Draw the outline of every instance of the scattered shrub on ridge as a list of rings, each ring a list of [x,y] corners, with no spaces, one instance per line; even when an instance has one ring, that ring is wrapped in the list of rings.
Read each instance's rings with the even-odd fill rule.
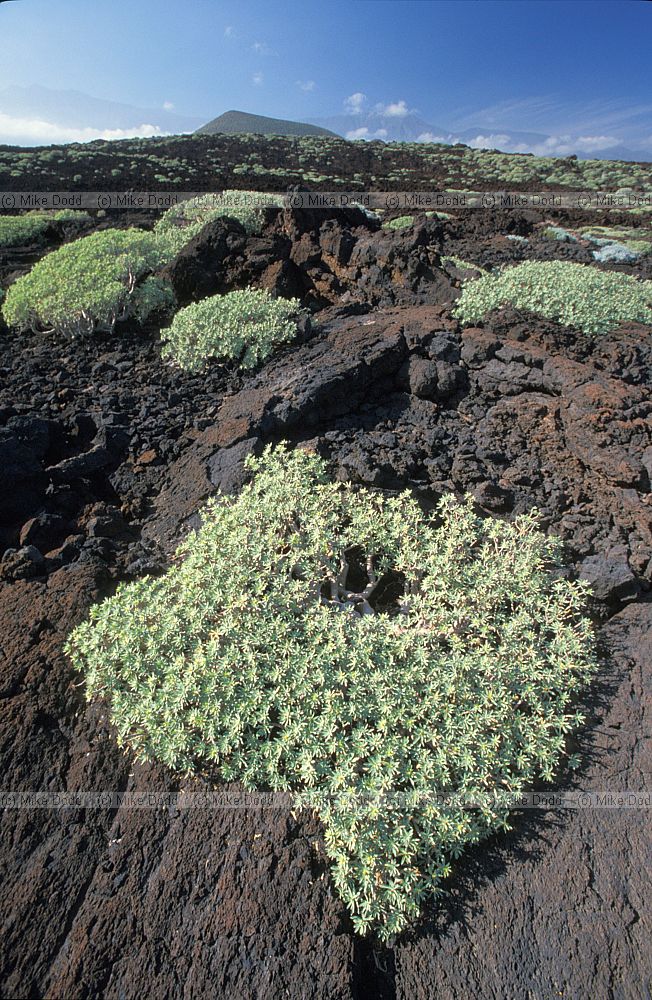
[[[188,371],[200,371],[209,359],[235,363],[244,370],[256,367],[270,355],[277,346],[294,338],[297,331],[296,315],[300,307],[299,300],[274,299],[266,290],[246,289],[210,297],[182,308],[177,312],[168,328],[161,331],[161,337],[164,342],[161,356],[170,358]]]
[[[398,230],[412,225],[414,221],[414,217],[410,215],[406,215],[382,222],[382,229],[387,230]]]
[[[480,321],[491,310],[510,305],[595,335],[608,332],[622,322],[633,321],[652,324],[652,281],[643,281],[621,273],[601,271],[588,265],[563,261],[542,262],[528,261],[465,283],[453,313],[467,324]]]
[[[591,631],[584,613],[587,586],[555,575],[560,543],[539,531],[533,514],[508,522],[475,516],[472,505],[444,497],[435,514],[425,516],[409,493],[393,497],[328,481],[320,458],[281,447],[247,463],[256,475],[237,497],[214,497],[202,513],[202,528],[186,540],[166,576],[123,584],[72,633],[65,649],[86,680],[88,698],[107,697],[120,744],[132,746],[139,758],[155,759],[186,773],[208,769],[218,779],[290,794],[297,804],[316,810],[322,819],[333,882],[360,933],[375,925],[384,939],[401,930],[450,872],[450,864],[465,848],[507,825],[509,802],[539,776],[550,779],[564,749],[565,734],[581,720],[572,701],[595,667]]]
[[[561,242],[578,242],[577,237],[562,227],[554,226],[548,226],[542,230],[542,236]]]
[[[600,263],[633,263],[639,258],[640,254],[619,243],[609,242],[604,245],[599,249],[592,252],[593,258]]]

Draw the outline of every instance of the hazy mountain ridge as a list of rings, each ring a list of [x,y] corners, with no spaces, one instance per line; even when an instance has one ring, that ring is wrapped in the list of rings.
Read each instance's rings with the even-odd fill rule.
[[[134,128],[146,124],[158,127],[161,131],[170,133],[192,131],[202,123],[201,117],[181,114],[166,108],[148,108],[97,98],[76,90],[60,90],[37,86],[24,87],[10,86],[0,90],[0,112],[13,118],[35,119],[53,122],[71,128],[126,129]]]

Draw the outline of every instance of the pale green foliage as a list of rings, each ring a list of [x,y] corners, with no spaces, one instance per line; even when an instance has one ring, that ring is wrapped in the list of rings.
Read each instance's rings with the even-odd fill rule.
[[[474,515],[472,505],[445,498],[434,515],[426,517],[408,493],[393,497],[328,481],[322,461],[312,454],[279,448],[248,464],[258,474],[237,498],[217,496],[202,511],[203,526],[184,543],[167,575],[123,585],[71,634],[66,650],[86,679],[88,697],[107,697],[120,742],[183,773],[207,769],[223,780],[292,794],[298,804],[316,809],[324,823],[333,880],[360,933],[376,925],[384,939],[401,929],[450,871],[450,859],[506,823],[510,798],[540,775],[550,778],[563,750],[565,734],[580,721],[572,699],[595,667],[591,631],[583,612],[587,588],[554,575],[560,546],[538,530],[534,516],[521,516],[511,524]]]
[[[89,222],[91,217],[87,213],[73,210],[62,210],[50,213],[40,212],[32,212],[14,216],[0,216],[0,248],[6,248],[24,245],[39,240],[53,222],[67,223],[73,226],[81,226]]]
[[[490,272],[478,265],[464,260],[454,255],[443,255],[440,259],[441,264],[445,265],[448,264],[459,270],[466,270],[478,272],[481,275],[486,275]]]
[[[252,191],[227,190],[219,194],[215,193],[197,196],[167,210],[155,225],[154,230],[170,247],[176,253],[209,222],[222,217],[234,218],[242,224],[249,234],[259,231],[261,224],[263,207],[270,205],[279,205],[283,202],[279,196]]]
[[[152,316],[165,316],[171,312],[176,304],[176,300],[173,289],[167,281],[155,275],[150,275],[136,288],[130,310],[139,323],[143,323]]]
[[[138,281],[161,264],[161,251],[158,241],[152,234],[135,229],[97,232],[67,244],[48,254],[37,263],[28,274],[21,277],[8,289],[2,312],[8,325],[20,329],[50,328],[69,335],[74,335],[112,329],[116,321],[130,315],[138,303]]]
[[[80,210],[67,208],[52,211],[52,219],[56,222],[70,223],[81,226],[91,222],[92,218],[89,213]]]
[[[589,226],[578,230],[579,234],[585,239],[600,246],[606,246],[612,244],[619,244],[638,254],[646,254],[652,252],[652,231],[648,228],[641,228],[637,229],[624,226]]]
[[[24,215],[14,216],[0,216],[0,248],[5,248],[23,245],[33,242],[41,237],[51,221],[42,215],[29,213]]]
[[[592,255],[595,260],[600,263],[624,263],[626,264],[635,262],[639,258],[640,254],[636,251],[629,248],[625,245],[613,242],[603,244],[600,249],[593,251]]]
[[[563,261],[541,262],[527,261],[499,272],[465,283],[454,312],[465,324],[478,322],[491,310],[510,305],[582,330],[593,335],[606,333],[627,320],[652,324],[652,281],[642,281],[622,273],[604,272],[587,265]]]
[[[171,358],[183,368],[192,371],[200,371],[209,359],[235,363],[244,370],[256,367],[270,355],[277,346],[294,338],[297,330],[296,315],[300,307],[299,300],[274,299],[266,290],[244,289],[221,295],[215,295],[187,306],[176,313],[170,327],[161,331],[163,343],[162,356]]]
[[[542,231],[542,235],[547,238],[560,242],[577,242],[577,237],[562,227],[554,226],[547,226]]]
[[[383,222],[382,228],[386,230],[399,230],[407,227],[413,224],[414,220],[414,217],[410,215],[405,215]]]

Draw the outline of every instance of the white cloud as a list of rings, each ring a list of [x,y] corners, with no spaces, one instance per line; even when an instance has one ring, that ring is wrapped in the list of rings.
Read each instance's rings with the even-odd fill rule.
[[[382,128],[372,131],[367,127],[361,127],[356,129],[348,131],[344,137],[350,140],[363,139],[369,140],[376,139],[383,139],[387,137],[387,130]]]
[[[612,136],[599,135],[597,136],[579,136],[577,141],[581,149],[588,152],[597,149],[605,149],[610,148],[619,144],[620,140]]]
[[[227,37],[233,37],[234,35],[234,30],[232,26],[226,26],[224,30],[224,36]]]
[[[473,138],[465,140],[465,144],[475,148],[503,148],[508,145],[514,145],[508,134],[490,134],[486,135],[480,134]]]
[[[357,114],[361,113],[367,101],[365,93],[357,92],[344,99],[344,106],[346,111],[351,114]]]
[[[172,111],[175,109],[175,105],[173,102],[169,101],[165,101],[163,104],[163,109],[167,111]]]
[[[576,136],[570,134],[550,135],[540,142],[532,142],[516,141],[508,134],[500,133],[480,134],[471,139],[466,139],[465,143],[474,148],[497,148],[504,152],[521,153],[532,153],[537,156],[567,156],[580,153],[590,153],[609,149],[619,144],[621,140],[615,137],[606,135],[592,135]]]
[[[157,125],[145,123],[126,129],[105,129],[89,127],[71,127],[35,118],[22,118],[12,117],[0,112],[0,143],[23,145],[42,145],[75,142],[86,142],[95,139],[105,139],[109,140],[139,137],[150,137],[171,134]]]
[[[532,152],[536,155],[543,156],[567,156],[581,151],[577,140],[573,138],[569,133],[564,135],[552,135],[547,137],[543,142],[530,144],[524,143],[517,144],[522,147],[513,151],[519,152]]]
[[[579,150],[608,149],[618,144],[641,146],[640,133],[648,134],[652,112],[652,103],[636,103],[622,98],[589,102],[571,101],[559,95],[552,94],[503,101],[483,108],[466,107],[452,117],[455,128],[461,130],[477,129],[478,137],[499,135],[516,130],[543,133],[539,137],[531,136],[532,152],[536,147],[544,152],[566,155],[563,151],[572,141]],[[524,146],[522,151],[530,151],[530,146]]]
[[[268,46],[267,43],[259,41],[255,41],[252,46],[252,50],[258,54],[269,55],[275,55],[278,54]]]
[[[409,110],[405,101],[400,99],[399,101],[389,104],[383,107],[381,104],[380,109],[382,114],[392,117],[403,117],[409,114]]]
[[[255,72],[252,77],[252,84],[256,86],[262,85],[264,77],[262,72]]]
[[[427,131],[422,133],[417,136],[417,142],[432,143],[436,143],[447,142],[448,140],[446,136],[437,135],[434,133]]]
[[[299,80],[295,83],[302,91],[307,92],[311,92],[315,90],[316,84],[314,80],[310,80],[304,81]]]

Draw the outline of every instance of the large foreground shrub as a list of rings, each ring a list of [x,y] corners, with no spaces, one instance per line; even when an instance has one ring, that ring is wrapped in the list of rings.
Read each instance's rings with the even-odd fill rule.
[[[221,295],[215,295],[187,306],[176,313],[170,327],[161,331],[163,342],[162,356],[171,358],[186,370],[195,371],[201,370],[209,359],[235,363],[242,369],[250,369],[257,366],[269,356],[277,346],[294,338],[297,330],[296,315],[300,305],[299,300],[274,299],[266,290],[244,289]]]
[[[159,241],[152,234],[135,229],[96,232],[70,243],[48,254],[8,289],[2,312],[8,325],[20,330],[49,328],[71,335],[112,329],[116,321],[137,314],[142,319],[146,304],[152,305],[154,289],[152,281],[141,291],[140,281],[161,264],[162,256]],[[169,301],[171,291],[160,285],[156,308],[164,304],[161,297]]]
[[[71,635],[66,649],[86,678],[88,697],[106,696],[120,741],[132,746],[139,757],[157,759],[184,773],[207,767],[224,781],[239,780],[249,789],[288,790],[322,817],[334,883],[361,933],[375,924],[384,938],[401,929],[449,872],[452,857],[506,823],[508,799],[539,775],[550,777],[562,751],[565,733],[579,720],[572,707],[573,695],[592,670],[590,629],[581,615],[586,590],[552,574],[559,548],[525,515],[511,524],[475,517],[471,505],[444,499],[433,517],[425,517],[409,494],[393,497],[328,482],[318,457],[278,449],[249,464],[258,474],[237,498],[214,498],[203,511],[203,527],[179,548],[177,563],[165,576],[123,585]]]
[[[652,281],[642,281],[622,273],[602,271],[587,265],[562,261],[544,262],[527,261],[494,274],[490,274],[466,283],[454,311],[465,323],[479,322],[491,310],[510,305],[582,330],[593,335],[606,333],[626,320],[652,324]]]
[[[167,210],[156,224],[154,230],[158,236],[167,243],[171,251],[177,252],[209,222],[222,217],[234,218],[242,224],[248,233],[256,233],[261,227],[263,208],[269,205],[281,205],[282,199],[278,196],[252,191],[227,190],[221,193],[213,193],[197,196]]]

